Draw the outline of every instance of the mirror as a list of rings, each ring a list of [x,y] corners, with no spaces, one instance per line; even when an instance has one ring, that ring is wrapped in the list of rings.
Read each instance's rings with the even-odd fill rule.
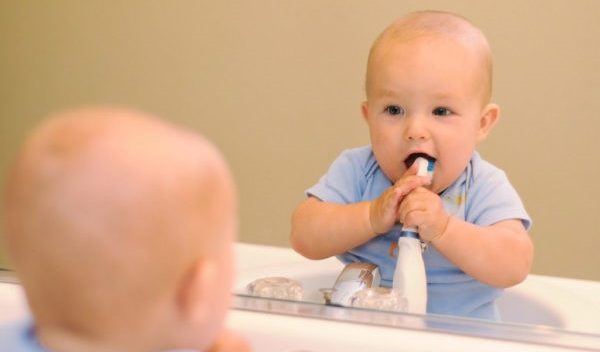
[[[600,280],[599,230],[597,223],[600,169],[597,106],[600,95],[600,52],[596,44],[600,29],[595,13],[600,12],[600,3],[586,2],[510,3],[478,4],[445,0],[410,1],[346,2],[299,1],[279,2],[261,0],[219,3],[204,1],[106,3],[98,0],[84,3],[63,1],[51,5],[1,2],[0,76],[5,84],[0,85],[0,181],[3,185],[8,165],[27,131],[49,112],[76,105],[93,104],[131,105],[189,126],[205,134],[221,147],[235,174],[240,196],[241,242],[288,247],[289,222],[292,210],[304,197],[303,190],[315,183],[342,149],[368,144],[368,132],[360,114],[366,57],[372,41],[394,18],[411,11],[431,8],[461,13],[482,29],[490,41],[494,55],[494,100],[502,107],[502,119],[480,150],[484,157],[505,170],[534,220],[532,232],[536,250],[533,274]]]

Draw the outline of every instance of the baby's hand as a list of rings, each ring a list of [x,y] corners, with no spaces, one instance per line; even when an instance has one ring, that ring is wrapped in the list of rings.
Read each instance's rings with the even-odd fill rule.
[[[429,176],[417,176],[418,167],[417,163],[414,163],[395,184],[390,187],[376,199],[371,202],[369,212],[371,227],[373,231],[377,234],[388,232],[398,220],[399,210],[400,205],[405,196],[415,189],[431,182]]]
[[[398,214],[398,219],[404,226],[417,228],[420,236],[423,241],[428,242],[443,234],[448,224],[449,219],[449,215],[445,210],[441,198],[435,193],[423,187],[418,187],[405,197],[401,203]]]

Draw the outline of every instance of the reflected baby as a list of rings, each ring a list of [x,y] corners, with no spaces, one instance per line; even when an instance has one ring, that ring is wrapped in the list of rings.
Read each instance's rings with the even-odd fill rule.
[[[485,140],[499,119],[500,107],[491,102],[492,78],[492,56],[488,41],[480,30],[463,17],[447,12],[423,11],[410,14],[395,21],[381,33],[372,46],[368,57],[365,90],[367,99],[362,105],[362,114],[370,132],[370,145],[343,151],[317,183],[306,191],[307,198],[295,210],[292,217],[291,244],[296,251],[312,260],[336,256],[344,263],[363,262],[376,264],[380,270],[382,286],[391,286],[396,263],[398,231],[391,231],[396,224],[417,229],[421,239],[429,244],[423,255],[427,280],[427,312],[496,320],[500,319],[495,302],[505,288],[521,282],[529,274],[533,256],[533,245],[528,231],[532,223],[519,196],[503,171],[482,158],[475,148]],[[434,175],[419,176],[414,161],[418,156],[436,162]]]

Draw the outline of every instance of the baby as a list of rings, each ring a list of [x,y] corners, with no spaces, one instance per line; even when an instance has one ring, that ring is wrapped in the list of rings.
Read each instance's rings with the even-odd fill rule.
[[[492,63],[490,47],[482,32],[462,17],[450,13],[428,11],[411,14],[391,24],[373,44],[368,60],[366,80],[366,101],[362,106],[362,113],[369,127],[371,145],[344,151],[317,184],[306,191],[308,198],[295,209],[292,220],[291,242],[295,250],[308,258],[317,259],[336,255],[343,262],[370,262],[378,265],[382,276],[382,285],[391,286],[396,260],[397,235],[389,233],[396,223],[418,228],[422,240],[430,244],[423,253],[428,283],[427,312],[499,320],[495,300],[505,287],[517,284],[527,276],[532,263],[533,245],[527,231],[532,223],[518,195],[503,172],[480,157],[474,148],[489,135],[499,116],[499,106],[490,103],[492,79]],[[419,155],[436,162],[433,177],[417,176],[417,165],[411,165]]]
[[[246,344],[232,333],[221,331],[228,306],[233,277],[232,244],[237,231],[235,192],[230,172],[220,153],[211,143],[194,133],[138,112],[114,109],[83,109],[64,113],[47,120],[31,134],[17,158],[7,183],[5,204],[6,240],[8,254],[22,284],[33,316],[33,322],[11,326],[0,335],[1,349],[13,351],[153,351],[175,349],[205,350],[211,346],[223,349],[246,350]]]

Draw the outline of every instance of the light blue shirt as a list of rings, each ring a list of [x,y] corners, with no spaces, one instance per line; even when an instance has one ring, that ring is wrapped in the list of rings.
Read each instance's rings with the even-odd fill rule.
[[[508,219],[520,219],[527,230],[531,225],[531,220],[525,209],[519,196],[508,180],[504,172],[481,158],[475,151],[467,168],[454,184],[440,194],[443,199],[450,196],[446,194],[462,190],[465,199],[461,201],[460,213],[447,201],[443,203],[448,212],[468,222],[484,226]],[[455,315],[494,320],[500,320],[495,301],[503,291],[480,282],[468,275],[441,255],[432,245],[422,254],[426,268],[428,297],[427,313]],[[383,173],[374,156],[370,145],[343,151],[317,183],[306,191],[307,195],[316,197],[324,201],[345,204],[374,200],[393,184]],[[338,256],[343,263],[358,262],[369,262],[378,265],[382,278],[381,286],[391,286],[397,259],[389,253],[393,243],[397,243],[397,234],[386,233],[376,237],[364,244]]]
[[[13,321],[0,324],[0,352],[53,352],[50,350],[44,349],[39,343],[36,337],[33,321],[29,318],[26,319]],[[197,350],[187,349],[172,349],[164,352],[198,352]]]
[[[28,319],[26,320],[21,320],[0,324],[0,351],[21,352],[45,352],[45,351],[36,339],[32,321]]]

